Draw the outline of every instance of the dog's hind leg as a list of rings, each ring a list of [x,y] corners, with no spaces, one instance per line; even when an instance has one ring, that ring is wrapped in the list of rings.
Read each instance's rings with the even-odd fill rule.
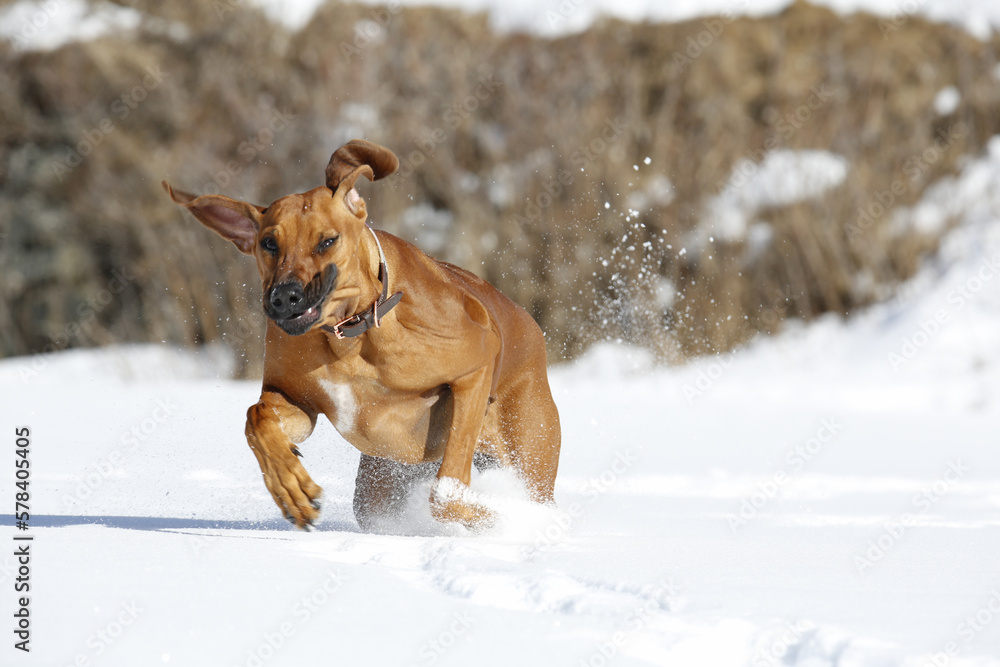
[[[322,490],[310,477],[299,460],[300,453],[295,446],[310,435],[315,425],[316,416],[293,404],[281,392],[265,389],[258,403],[250,407],[247,414],[246,435],[249,445],[260,465],[265,483],[274,500],[286,518],[300,528],[310,527],[319,516],[319,500]]]
[[[526,374],[499,399],[497,406],[502,413],[498,420],[501,441],[506,454],[505,462],[512,466],[524,482],[532,499],[541,503],[554,503],[554,486],[558,465],[561,442],[560,428],[558,412],[544,374]]]
[[[403,512],[409,492],[415,484],[424,479],[432,477],[436,468],[436,463],[406,464],[383,458],[362,454],[358,469],[353,506],[355,516],[362,530],[378,532],[381,519],[397,517]]]

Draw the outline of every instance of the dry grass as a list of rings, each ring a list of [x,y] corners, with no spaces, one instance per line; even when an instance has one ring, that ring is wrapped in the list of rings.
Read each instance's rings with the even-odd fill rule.
[[[957,30],[913,18],[887,36],[871,16],[842,17],[800,2],[777,17],[658,26],[604,21],[585,33],[556,40],[490,33],[486,17],[433,9],[384,10],[331,3],[295,38],[238,3],[219,17],[220,3],[145,1],[135,4],[154,17],[139,33],[24,56],[0,46],[0,235],[0,352],[6,355],[117,341],[163,341],[186,344],[226,339],[245,353],[245,373],[255,374],[260,354],[257,278],[252,263],[180,213],[158,188],[161,178],[194,192],[219,191],[260,203],[320,184],[331,150],[357,136],[391,146],[403,160],[402,174],[365,188],[375,223],[489,279],[532,312],[547,333],[552,359],[573,357],[597,339],[620,338],[653,348],[666,357],[727,350],[791,317],[810,318],[825,312],[848,313],[880,298],[914,271],[939,238],[896,230],[891,213],[918,200],[923,189],[1000,131],[1000,91],[994,77],[998,41],[984,44]],[[743,158],[760,159],[768,149],[822,149],[845,157],[850,165],[844,183],[814,199],[755,212],[770,227],[769,242],[704,241],[713,224],[706,208]],[[854,235],[848,225],[896,183],[891,210]],[[961,104],[945,118],[933,111],[934,96],[949,84],[960,90]],[[931,161],[915,163],[943,132],[960,125],[965,132]],[[80,142],[100,136],[100,143],[65,174],[56,167]],[[366,20],[385,23],[369,45],[354,36]],[[700,38],[705,46],[687,62],[677,58]],[[160,83],[142,88],[144,78],[157,68],[165,73]],[[124,272],[128,283],[117,292],[114,271]],[[172,23],[188,32],[182,40],[165,28]],[[808,107],[815,90],[822,90],[823,103]]]

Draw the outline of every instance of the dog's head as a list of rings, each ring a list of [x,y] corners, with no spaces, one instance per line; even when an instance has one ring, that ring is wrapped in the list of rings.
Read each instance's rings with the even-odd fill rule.
[[[319,322],[335,318],[339,321],[350,315],[349,306],[361,291],[344,276],[358,275],[358,248],[365,234],[366,204],[353,186],[361,175],[374,181],[393,173],[398,167],[398,158],[386,148],[361,140],[354,140],[335,151],[326,169],[326,187],[280,198],[267,207],[256,206],[220,195],[196,196],[172,189],[165,181],[164,187],[174,202],[186,208],[203,224],[234,243],[241,252],[255,257],[262,280],[264,312],[289,335],[302,335]]]

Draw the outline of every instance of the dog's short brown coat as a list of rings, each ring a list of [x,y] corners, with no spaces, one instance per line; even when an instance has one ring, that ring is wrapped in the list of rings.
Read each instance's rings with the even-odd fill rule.
[[[247,411],[246,438],[260,465],[267,488],[286,517],[302,528],[318,519],[320,490],[301,464],[297,445],[310,435],[321,412],[362,453],[353,503],[361,527],[373,528],[379,517],[396,511],[414,477],[415,464],[440,461],[430,500],[434,517],[479,528],[496,518],[468,490],[473,462],[496,462],[517,471],[535,501],[551,503],[560,447],[559,419],[547,380],[543,333],[528,313],[475,274],[430,257],[398,237],[366,227],[366,204],[353,187],[360,175],[375,180],[396,171],[398,160],[388,149],[357,139],[335,151],[326,172],[328,186],[280,198],[265,209],[219,195],[193,196],[164,186],[174,201],[256,260],[262,283],[267,320],[263,386],[260,400]],[[354,338],[339,339],[331,326],[369,308],[382,292],[379,245],[388,267],[388,293],[403,292],[397,307],[379,315],[381,324]],[[288,318],[286,290],[303,301]]]

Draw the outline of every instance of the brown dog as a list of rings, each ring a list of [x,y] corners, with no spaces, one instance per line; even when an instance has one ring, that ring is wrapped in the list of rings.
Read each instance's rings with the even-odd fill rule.
[[[267,320],[263,386],[260,401],[248,410],[246,435],[272,497],[287,518],[301,528],[310,527],[319,515],[321,490],[303,468],[296,445],[310,435],[321,412],[361,454],[353,507],[360,526],[370,530],[380,516],[396,512],[423,463],[440,461],[430,500],[435,519],[483,528],[496,517],[469,492],[471,466],[505,465],[518,472],[535,501],[551,504],[560,448],[559,418],[547,382],[544,335],[529,314],[473,273],[431,258],[406,241],[368,227],[366,205],[353,186],[360,175],[374,181],[395,172],[399,162],[391,150],[356,139],[335,151],[326,170],[326,187],[283,197],[264,208],[217,195],[193,196],[163,185],[173,200],[256,260],[263,284],[263,305]]]

